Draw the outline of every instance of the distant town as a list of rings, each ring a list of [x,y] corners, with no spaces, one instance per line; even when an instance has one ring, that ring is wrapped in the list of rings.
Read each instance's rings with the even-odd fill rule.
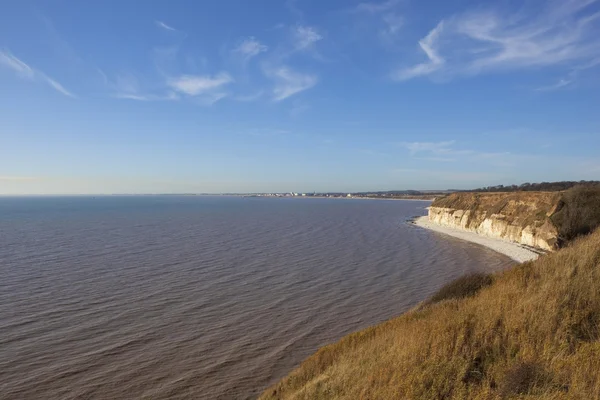
[[[330,198],[355,198],[378,199],[408,199],[431,200],[446,194],[452,191],[427,191],[405,190],[403,191],[390,191],[368,192],[296,192],[274,193],[259,193],[243,194],[229,193],[223,195],[236,195],[246,197],[307,197]]]

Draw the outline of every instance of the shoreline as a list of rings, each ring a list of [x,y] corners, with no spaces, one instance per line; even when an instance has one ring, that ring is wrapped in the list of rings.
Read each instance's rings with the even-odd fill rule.
[[[520,263],[536,260],[540,255],[534,251],[530,250],[519,244],[496,238],[487,237],[473,232],[442,226],[429,222],[428,216],[422,216],[414,219],[412,222],[416,226],[436,232],[444,234],[460,239],[478,244],[489,248],[497,252],[505,255],[517,262]]]
[[[315,196],[266,196],[244,195],[230,195],[233,197],[256,198],[266,198],[289,199],[326,199],[349,200],[384,200],[388,201],[390,200],[413,201],[417,201],[432,202],[434,199],[410,198],[398,198],[370,197],[347,197],[341,196],[337,197]]]

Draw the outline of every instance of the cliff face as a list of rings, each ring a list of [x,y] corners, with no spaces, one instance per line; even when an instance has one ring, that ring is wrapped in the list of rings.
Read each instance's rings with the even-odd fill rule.
[[[466,230],[490,237],[502,239],[537,248],[550,251],[555,249],[558,241],[558,231],[550,218],[558,209],[562,193],[536,192],[516,192],[514,193],[455,193],[437,200],[433,202],[428,215],[430,222],[448,227]]]

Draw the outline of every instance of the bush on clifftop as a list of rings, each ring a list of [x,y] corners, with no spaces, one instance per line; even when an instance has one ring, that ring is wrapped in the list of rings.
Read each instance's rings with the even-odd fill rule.
[[[569,242],[578,236],[588,234],[600,225],[600,186],[577,186],[566,191],[563,195],[556,211],[551,218],[558,230],[559,234],[559,239],[561,243]]]

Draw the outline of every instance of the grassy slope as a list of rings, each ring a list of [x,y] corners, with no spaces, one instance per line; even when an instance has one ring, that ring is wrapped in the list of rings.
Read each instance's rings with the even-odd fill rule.
[[[322,348],[282,381],[267,390],[261,398],[268,399],[445,399],[544,398],[600,399],[600,230],[556,253],[545,256],[532,263],[525,263],[494,277],[494,282],[472,297],[426,305],[389,321],[345,337],[337,343]]]

